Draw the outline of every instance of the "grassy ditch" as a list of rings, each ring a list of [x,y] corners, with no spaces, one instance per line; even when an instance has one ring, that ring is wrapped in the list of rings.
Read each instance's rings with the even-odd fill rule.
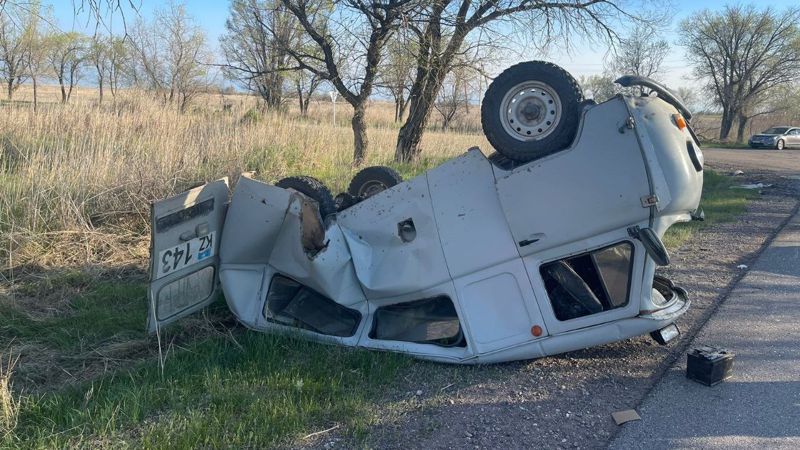
[[[671,227],[664,236],[664,242],[667,247],[673,249],[679,247],[698,230],[722,222],[731,221],[745,212],[748,202],[760,195],[757,190],[738,189],[734,187],[742,181],[728,176],[719,174],[715,172],[706,170],[704,174],[703,192],[700,205],[705,213],[705,220],[679,223]]]

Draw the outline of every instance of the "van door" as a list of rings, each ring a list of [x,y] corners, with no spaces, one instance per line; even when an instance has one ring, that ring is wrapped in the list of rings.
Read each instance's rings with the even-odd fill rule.
[[[190,190],[171,198],[152,203],[151,210],[150,282],[148,296],[148,332],[153,333],[160,327],[197,311],[211,303],[216,297],[218,292],[219,244],[229,196],[228,180],[225,178]]]

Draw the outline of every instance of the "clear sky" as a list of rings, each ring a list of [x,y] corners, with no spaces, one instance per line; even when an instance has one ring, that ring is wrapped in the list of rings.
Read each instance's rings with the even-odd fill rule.
[[[670,52],[662,63],[662,74],[659,78],[671,87],[688,86],[692,85],[691,70],[687,65],[683,50],[677,43],[679,37],[676,28],[679,23],[694,12],[704,9],[718,9],[735,1],[709,0],[664,0],[663,5],[671,5],[672,21],[664,26],[664,37],[671,45]],[[599,74],[603,72],[604,60],[608,54],[608,47],[596,48],[591,44],[575,43],[570,53],[558,48],[553,48],[544,58],[563,66],[577,77],[583,75]],[[218,48],[218,38],[224,31],[224,24],[228,15],[229,1],[223,0],[184,0],[189,14],[205,29],[212,47]],[[45,0],[44,4],[51,3],[55,16],[61,28],[68,30],[87,31],[91,32],[95,26],[86,13],[75,15],[75,9],[81,5],[81,0]],[[152,0],[132,0],[138,7],[138,13],[130,8],[125,8],[126,16],[131,20],[137,13],[148,19],[154,10],[162,6],[165,2]],[[800,4],[800,0],[750,0],[759,6],[768,4],[779,9]],[[520,57],[508,61],[508,66],[523,59],[541,59],[543,55],[527,54],[524,58]],[[117,18],[110,24],[114,32],[122,31],[122,22]],[[635,0],[622,0],[622,2],[635,2]],[[498,67],[497,73],[504,67]],[[129,0],[122,0],[126,5]]]

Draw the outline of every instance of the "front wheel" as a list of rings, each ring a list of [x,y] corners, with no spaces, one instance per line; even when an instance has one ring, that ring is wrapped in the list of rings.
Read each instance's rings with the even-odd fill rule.
[[[554,64],[541,61],[531,61],[518,64],[507,69],[496,78],[487,89],[481,109],[481,121],[485,135],[494,148],[501,154],[516,161],[526,162],[561,150],[569,146],[575,138],[579,124],[583,94],[577,81],[564,69]]]
[[[776,149],[779,150],[783,150],[785,147],[785,142],[782,140],[778,140],[776,144]]]

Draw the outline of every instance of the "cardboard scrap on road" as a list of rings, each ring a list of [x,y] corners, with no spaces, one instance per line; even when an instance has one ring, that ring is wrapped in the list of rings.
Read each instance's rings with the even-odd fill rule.
[[[625,410],[612,413],[612,416],[615,422],[618,426],[631,421],[641,420],[641,418],[635,410],[631,409],[629,410]]]

